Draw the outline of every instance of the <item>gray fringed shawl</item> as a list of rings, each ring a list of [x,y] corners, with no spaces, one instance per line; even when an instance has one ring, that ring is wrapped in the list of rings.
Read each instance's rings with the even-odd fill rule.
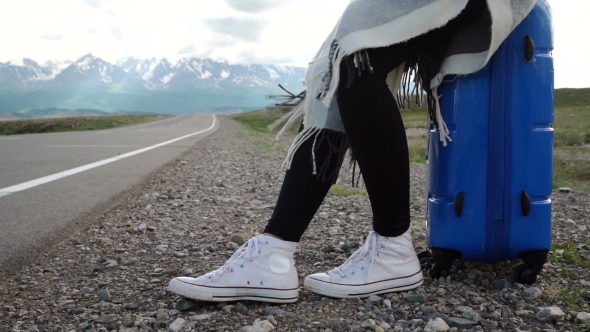
[[[344,57],[353,56],[355,67],[370,68],[370,60],[367,55],[366,49],[390,46],[410,39],[442,26],[455,17],[466,7],[468,0],[351,0],[338,22],[307,69],[305,80],[306,96],[278,136],[292,124],[295,119],[304,113],[304,128],[297,136],[288,152],[284,165],[289,168],[295,152],[304,141],[314,137],[314,147],[317,140],[331,139],[340,153],[346,152],[348,145],[334,95],[340,79],[338,69]],[[417,92],[420,87],[428,94],[428,107],[431,119],[441,134],[441,139],[445,145],[450,138],[438,106],[437,88],[447,74],[466,75],[477,71],[485,66],[499,46],[512,31],[528,14],[537,0],[487,0],[489,14],[486,18],[487,25],[480,22],[463,27],[449,40],[444,51],[437,54],[423,54],[418,60],[406,62],[388,74],[387,83],[402,109],[409,100],[407,87],[412,79]],[[318,174],[318,167],[315,163],[315,149],[313,147],[314,165],[314,174]],[[425,63],[435,63],[428,67]]]

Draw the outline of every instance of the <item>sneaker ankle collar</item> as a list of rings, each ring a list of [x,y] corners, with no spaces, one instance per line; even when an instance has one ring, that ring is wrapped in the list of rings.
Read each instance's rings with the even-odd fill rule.
[[[271,236],[263,234],[261,234],[258,238],[258,240],[259,244],[266,245],[270,245],[270,246],[283,248],[284,250],[295,251],[295,249],[298,243],[296,242],[287,241]]]

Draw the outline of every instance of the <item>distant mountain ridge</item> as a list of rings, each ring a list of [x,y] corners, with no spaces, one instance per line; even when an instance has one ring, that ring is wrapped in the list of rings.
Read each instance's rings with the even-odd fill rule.
[[[87,53],[74,61],[48,61],[42,64],[30,59],[0,63],[0,111],[16,111],[29,108],[99,109],[109,111],[121,110],[166,113],[174,114],[209,110],[217,108],[244,108],[260,107],[271,103],[265,96],[269,94],[281,94],[278,83],[295,92],[302,92],[305,68],[271,65],[232,65],[228,63],[190,57],[173,62],[166,59],[148,59],[124,58],[113,64]]]

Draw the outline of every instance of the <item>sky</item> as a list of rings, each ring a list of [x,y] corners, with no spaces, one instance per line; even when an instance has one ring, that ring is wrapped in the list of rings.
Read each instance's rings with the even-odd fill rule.
[[[90,0],[0,0],[0,63],[25,57],[42,63],[48,60],[72,60],[89,53],[112,63],[124,57],[177,59],[191,56],[235,63],[248,64],[253,63],[287,65],[306,67],[333,27],[350,0]],[[585,22],[590,11],[590,1],[576,0],[548,0],[553,10],[555,42],[555,87],[590,87],[590,45],[579,28]]]

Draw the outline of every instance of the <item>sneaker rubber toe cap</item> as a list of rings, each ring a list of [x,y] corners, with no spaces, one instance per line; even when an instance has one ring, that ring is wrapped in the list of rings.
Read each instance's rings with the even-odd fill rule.
[[[308,275],[310,276],[306,277],[305,282],[311,281],[314,282],[320,281],[323,282],[331,282],[332,280],[330,276],[328,274],[324,273],[315,273],[317,274]]]

